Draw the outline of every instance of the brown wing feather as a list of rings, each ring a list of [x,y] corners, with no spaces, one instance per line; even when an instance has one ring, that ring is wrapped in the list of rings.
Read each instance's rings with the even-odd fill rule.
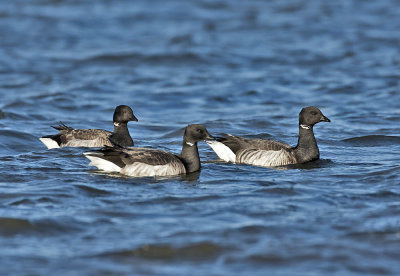
[[[154,166],[157,165],[163,165],[174,162],[181,162],[177,156],[171,153],[164,151],[155,149],[139,148],[135,148],[133,149],[128,149],[124,150],[128,155],[129,156],[129,160],[131,163],[135,162],[139,162]]]
[[[285,143],[273,140],[254,139],[250,139],[236,136],[227,136],[218,140],[227,146],[236,154],[239,150],[250,149],[255,149],[271,151],[278,151],[282,149],[288,150],[292,148],[291,146]]]
[[[69,140],[73,139],[82,140],[93,140],[97,138],[102,138],[107,139],[112,133],[108,131],[104,130],[96,129],[68,129],[66,130],[61,130],[60,133],[64,135]]]
[[[60,138],[62,145],[66,145],[70,143],[79,143],[79,141],[96,141],[95,145],[91,145],[101,147],[106,145],[108,146],[112,146],[111,141],[110,143],[109,138],[112,133],[108,131],[97,129],[62,129],[64,130],[60,130]],[[78,146],[80,145],[75,145]]]
[[[108,147],[101,150],[104,154],[107,159],[112,158],[114,163],[121,167],[122,164],[126,165],[130,165],[136,162],[138,162],[154,166],[159,165],[165,165],[169,163],[176,162],[181,163],[180,159],[175,155],[171,153],[164,151],[155,149],[141,148],[124,149],[114,148],[110,148]],[[119,159],[119,161],[115,162],[115,159]]]
[[[102,156],[100,157],[113,163],[120,167],[121,169],[120,173],[132,176],[162,176],[184,174],[186,170],[184,165],[177,156],[171,153],[160,150],[143,148],[131,148],[133,149],[105,147],[99,151],[102,152]]]

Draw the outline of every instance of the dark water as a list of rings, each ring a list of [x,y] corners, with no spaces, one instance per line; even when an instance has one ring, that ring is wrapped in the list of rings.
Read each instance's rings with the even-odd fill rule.
[[[243,1],[115,1],[18,0],[0,2],[0,275],[353,275],[400,275],[400,7],[398,1],[319,1],[315,0]],[[56,132],[49,127],[60,121],[77,128],[95,128],[112,129],[111,119],[114,107],[120,104],[131,105],[140,122],[128,125],[136,144],[179,152],[183,128],[189,123],[204,123],[212,134],[232,133],[252,137],[268,137],[295,144],[297,140],[297,116],[302,106],[317,105],[333,122],[320,124],[315,128],[322,159],[314,163],[282,169],[262,168],[213,162],[217,157],[206,144],[199,144],[203,166],[201,173],[186,177],[135,179],[102,174],[89,167],[81,149],[46,150],[37,137]]]

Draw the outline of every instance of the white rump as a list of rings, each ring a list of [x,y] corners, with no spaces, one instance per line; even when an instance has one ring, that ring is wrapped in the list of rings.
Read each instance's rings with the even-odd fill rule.
[[[101,155],[97,156],[92,155],[95,154],[99,154],[95,152],[87,152],[82,154],[86,157],[91,161],[88,166],[92,166],[97,167],[97,168],[106,172],[120,172],[121,170],[121,168],[113,163],[109,161],[102,158]]]
[[[220,159],[221,159],[227,162],[235,162],[236,160],[236,156],[234,152],[228,147],[224,144],[220,142],[216,141],[211,141],[209,140],[205,142],[213,149]]]
[[[60,147],[57,142],[50,138],[42,138],[44,137],[38,139],[49,149],[60,148]]]

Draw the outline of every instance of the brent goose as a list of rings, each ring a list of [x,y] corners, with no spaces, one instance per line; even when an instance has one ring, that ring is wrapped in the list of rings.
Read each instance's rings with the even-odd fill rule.
[[[59,126],[53,126],[55,129],[60,131],[60,134],[44,136],[38,139],[46,145],[48,149],[64,147],[92,147],[115,146],[133,146],[133,141],[128,131],[127,124],[130,121],[139,121],[134,115],[132,109],[128,106],[124,105],[120,105],[115,108],[113,117],[114,131],[112,132],[99,129],[75,129],[67,126],[61,123]]]
[[[83,153],[91,161],[89,165],[94,166],[101,170],[108,172],[118,172],[125,175],[138,177],[149,176],[165,176],[176,175],[194,172],[200,170],[200,160],[198,151],[197,142],[204,140],[213,138],[208,132],[204,125],[193,124],[186,127],[183,139],[182,151],[180,155],[176,155],[169,152],[155,149],[143,148],[131,148],[129,149],[117,147],[105,147],[99,150]]]
[[[319,151],[313,131],[313,126],[319,122],[331,122],[317,107],[304,107],[299,114],[299,136],[297,146],[293,147],[287,144],[273,140],[251,139],[231,135],[212,141],[206,141],[216,153],[220,159],[229,162],[239,163],[265,167],[278,166],[303,163],[319,159]]]

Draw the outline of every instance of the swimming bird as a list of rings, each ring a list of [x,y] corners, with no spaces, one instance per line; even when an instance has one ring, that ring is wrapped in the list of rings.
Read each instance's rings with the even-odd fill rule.
[[[67,126],[61,123],[59,126],[53,126],[53,128],[60,131],[60,133],[55,135],[49,135],[39,138],[40,141],[44,143],[47,147],[49,149],[64,147],[92,147],[115,146],[133,146],[134,144],[127,127],[127,123],[130,121],[138,121],[130,107],[125,105],[120,105],[115,108],[113,117],[114,131],[112,132],[99,129],[75,129]]]
[[[273,140],[253,139],[249,139],[232,135],[214,140],[206,141],[215,152],[219,158],[227,162],[246,164],[265,167],[280,166],[284,165],[305,163],[311,161],[319,159],[319,149],[313,131],[314,125],[320,122],[331,122],[317,107],[310,106],[302,109],[299,115],[299,134],[297,146],[293,147],[285,143]]]
[[[185,174],[200,170],[200,160],[198,151],[197,142],[208,139],[213,139],[204,125],[194,124],[187,126],[183,137],[183,142],[181,154],[177,155],[166,151],[156,149],[144,148],[135,148],[105,147],[99,150],[83,153],[91,161],[89,165],[94,166],[101,170],[108,172],[117,172],[125,175],[138,177],[149,176],[165,176]]]

